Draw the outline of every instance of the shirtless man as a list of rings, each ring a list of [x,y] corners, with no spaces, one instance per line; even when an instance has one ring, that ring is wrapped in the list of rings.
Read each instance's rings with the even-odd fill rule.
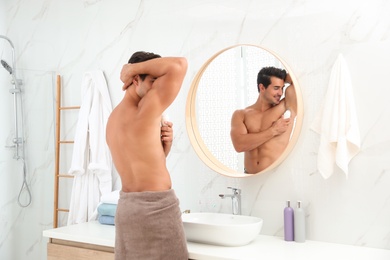
[[[243,109],[235,111],[232,116],[231,125],[231,137],[234,148],[238,152],[244,152],[244,172],[251,174],[257,173],[269,167],[282,153],[288,144],[293,127],[297,109],[296,94],[290,75],[284,70],[272,67],[264,67],[258,74],[257,80],[259,95],[257,101],[252,105]],[[291,114],[289,118],[284,118],[283,115],[288,109]],[[285,92],[285,97],[282,99],[285,83],[290,83]]]
[[[124,65],[121,72],[121,79],[124,84],[123,88],[126,92],[123,99],[113,111],[109,118],[107,125],[106,139],[112,155],[113,161],[121,179],[122,185],[115,220],[116,233],[115,248],[115,259],[188,259],[188,255],[178,200],[171,186],[171,180],[166,165],[166,158],[171,146],[172,137],[170,136],[172,124],[167,121],[168,126],[161,127],[161,120],[162,114],[174,100],[178,94],[185,76],[187,68],[187,62],[185,58],[177,57],[161,57],[153,53],[137,52],[130,57],[129,64]]]

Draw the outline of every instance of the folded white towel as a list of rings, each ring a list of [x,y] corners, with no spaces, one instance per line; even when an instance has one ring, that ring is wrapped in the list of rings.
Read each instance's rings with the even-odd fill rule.
[[[311,128],[316,132],[320,134],[320,143],[317,161],[319,171],[325,179],[329,178],[334,172],[334,163],[348,176],[348,165],[350,161],[360,150],[360,135],[357,117],[355,109],[355,104],[349,70],[343,56],[340,54],[332,68],[329,85],[322,108],[315,119]]]
[[[101,203],[114,204],[118,204],[119,196],[119,190],[116,190],[109,193],[105,194],[104,193],[101,197]]]

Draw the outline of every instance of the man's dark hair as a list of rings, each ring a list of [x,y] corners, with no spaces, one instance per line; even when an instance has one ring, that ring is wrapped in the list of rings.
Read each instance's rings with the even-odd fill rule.
[[[257,79],[257,84],[258,92],[260,92],[260,88],[259,85],[262,84],[263,84],[265,88],[269,88],[268,87],[271,83],[271,76],[273,76],[283,80],[285,80],[287,74],[286,70],[274,67],[264,67],[259,71]]]
[[[139,52],[135,52],[130,58],[128,62],[129,63],[138,63],[153,59],[157,58],[161,58],[161,56],[157,54],[149,52],[141,51],[137,51]],[[144,80],[147,75],[148,74],[141,74],[139,75],[142,81]]]

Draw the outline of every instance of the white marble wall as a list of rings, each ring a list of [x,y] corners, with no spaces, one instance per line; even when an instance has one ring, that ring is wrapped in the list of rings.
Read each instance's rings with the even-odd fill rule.
[[[18,1],[7,0],[0,3],[0,34],[9,37],[14,43],[16,50],[16,64],[22,78],[26,105],[26,116],[28,179],[34,200],[28,208],[18,207],[17,199],[23,175],[12,157],[12,151],[4,147],[12,136],[12,98],[8,92],[10,76],[0,67],[0,178],[0,259],[45,259],[46,240],[42,238],[42,230],[52,227],[54,154],[53,105],[53,74],[60,73],[64,78],[64,105],[77,105],[80,100],[80,88],[83,72],[93,69],[102,69],[107,77],[113,104],[118,104],[123,94],[119,77],[120,68],[134,51],[143,50],[156,52],[164,56],[186,56],[189,62],[189,69],[180,94],[169,110],[170,118],[174,120],[175,143],[168,160],[174,187],[181,201],[182,210],[230,212],[230,203],[219,199],[218,194],[227,191],[226,186],[235,186],[243,190],[243,214],[259,216],[265,219],[262,234],[283,236],[282,212],[286,200],[303,200],[307,215],[307,239],[363,246],[390,249],[390,134],[390,109],[387,102],[390,91],[387,72],[390,65],[390,2],[384,0],[346,1],[335,0],[323,1],[310,0],[304,1],[283,0],[273,1],[209,1],[202,0],[184,1],[69,0],[65,1],[48,0]],[[272,172],[246,179],[227,178],[213,172],[202,163],[190,145],[186,130],[184,109],[189,88],[195,74],[202,64],[214,53],[224,48],[239,43],[257,44],[273,50],[287,62],[299,79],[303,94],[305,115],[302,132],[295,149],[285,162]],[[310,130],[310,125],[325,95],[331,67],[339,53],[343,54],[350,68],[362,140],[362,151],[351,161],[349,179],[338,170],[329,180],[324,180],[316,169],[316,156],[320,137]],[[9,46],[0,39],[0,58],[9,60]],[[70,136],[75,124],[69,121],[65,127],[65,136]]]

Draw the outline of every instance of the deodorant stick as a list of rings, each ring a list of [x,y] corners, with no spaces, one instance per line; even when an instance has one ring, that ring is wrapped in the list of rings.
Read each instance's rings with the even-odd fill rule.
[[[290,118],[291,114],[291,111],[290,110],[286,110],[284,114],[283,115],[284,120],[285,119]]]
[[[161,119],[161,124],[162,126],[166,126],[165,122],[170,120],[169,119],[169,118],[167,114],[162,114]]]

